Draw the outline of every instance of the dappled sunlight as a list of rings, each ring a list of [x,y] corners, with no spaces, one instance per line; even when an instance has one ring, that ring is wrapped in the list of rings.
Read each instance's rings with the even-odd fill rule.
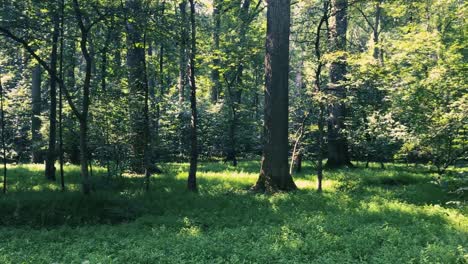
[[[2,209],[0,233],[11,240],[8,245],[0,243],[0,248],[10,250],[26,243],[37,243],[51,240],[63,233],[73,234],[76,240],[71,241],[64,236],[65,248],[71,250],[80,243],[116,254],[114,250],[105,246],[105,241],[118,241],[123,246],[128,246],[177,258],[185,249],[201,250],[201,245],[216,245],[212,252],[229,255],[233,259],[242,256],[257,260],[261,251],[270,250],[293,262],[307,262],[311,259],[344,263],[351,259],[374,262],[382,257],[394,261],[402,254],[406,259],[445,255],[454,260],[463,253],[456,248],[465,243],[468,232],[468,220],[463,207],[447,207],[443,201],[456,198],[429,182],[424,172],[399,170],[386,172],[377,169],[327,170],[324,174],[324,189],[322,193],[316,193],[317,180],[313,169],[304,170],[295,180],[299,190],[289,193],[282,192],[270,195],[254,193],[249,190],[258,178],[257,170],[236,169],[221,163],[202,163],[198,176],[199,193],[186,192],[187,164],[160,164],[165,173],[151,176],[151,191],[144,192],[144,176],[133,174],[125,174],[121,177],[107,179],[102,168],[96,168],[93,179],[94,193],[87,198],[80,193],[79,169],[72,166],[66,175],[70,176],[65,193],[60,192],[57,184],[46,181],[42,174],[42,166],[25,166],[11,169],[11,181],[22,188],[11,188],[9,194],[0,197],[0,205]],[[50,231],[23,231],[30,228],[46,228]],[[246,162],[247,166],[255,167],[256,162]],[[102,237],[101,241],[93,241],[90,237]],[[42,246],[29,250],[42,251]],[[45,247],[51,247],[54,243],[45,243]],[[132,260],[142,258],[132,254]],[[405,252],[401,253],[401,247],[405,247]],[[244,246],[250,249],[247,253]]]

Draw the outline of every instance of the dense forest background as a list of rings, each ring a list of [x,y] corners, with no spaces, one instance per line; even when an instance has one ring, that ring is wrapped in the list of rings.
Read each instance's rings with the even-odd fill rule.
[[[296,263],[468,263],[468,167],[467,2],[459,0],[0,0],[0,162],[0,177],[0,263]]]
[[[135,0],[117,1],[95,0],[20,1],[2,0],[0,4],[0,68],[2,88],[4,148],[8,163],[46,163],[45,177],[53,181],[62,169],[54,167],[55,162],[81,164],[84,191],[89,193],[92,166],[106,167],[109,178],[130,171],[148,175],[160,171],[158,164],[170,161],[191,161],[190,176],[195,177],[197,160],[222,160],[236,165],[239,159],[259,159],[264,143],[265,71],[265,38],[267,27],[266,2],[246,0],[211,0],[195,1]],[[467,157],[468,100],[466,78],[467,57],[466,24],[466,3],[460,0],[376,1],[305,1],[279,1],[278,10],[291,8],[291,18],[272,15],[270,23],[290,23],[289,52],[289,96],[281,96],[289,112],[289,144],[284,151],[291,161],[291,173],[301,169],[301,160],[314,161],[320,176],[322,165],[332,167],[353,166],[352,162],[397,162],[430,164],[441,175],[451,165],[465,164]],[[270,108],[280,107],[275,102]]]

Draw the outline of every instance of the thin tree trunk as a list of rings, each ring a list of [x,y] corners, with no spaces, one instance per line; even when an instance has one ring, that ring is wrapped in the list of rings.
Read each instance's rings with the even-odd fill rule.
[[[46,162],[45,173],[46,179],[53,181],[57,180],[55,174],[56,170],[55,166],[56,156],[56,143],[57,111],[57,76],[58,44],[60,32],[59,23],[59,16],[56,14],[53,15],[54,26],[52,40],[51,66],[52,73],[50,73],[50,101],[49,124],[49,140],[47,157]]]
[[[83,87],[82,112],[76,114],[79,118],[80,126],[80,150],[81,160],[80,158],[83,193],[85,194],[90,194],[91,190],[91,184],[89,176],[88,167],[88,145],[87,141],[88,131],[88,122],[90,99],[90,91],[92,71],[92,58],[88,50],[88,38],[89,30],[84,24],[78,0],[73,0],[76,18],[78,22],[80,29],[81,35],[80,46],[83,56],[85,60],[85,77]]]
[[[289,154],[288,129],[288,108],[289,104],[288,93],[289,69],[289,46],[290,24],[290,0],[268,0],[266,50],[265,65],[266,81],[265,98],[264,121],[264,141],[262,162],[260,175],[256,184],[252,189],[256,191],[270,192],[295,190],[297,188],[289,172],[288,159]]]
[[[238,114],[242,101],[242,87],[243,73],[244,65],[243,67],[244,53],[245,53],[242,49],[239,53],[239,57],[236,58],[237,62],[235,67],[233,71],[234,75],[231,82],[227,86],[229,97],[228,103],[230,104],[231,108],[231,117],[229,123],[229,132],[228,134],[229,138],[228,142],[229,146],[227,153],[226,161],[232,161],[232,166],[237,166],[237,149],[236,134],[238,122]],[[239,18],[240,22],[239,40],[237,44],[240,47],[244,47],[246,40],[246,35],[249,23],[249,12],[251,1],[249,0],[244,0],[240,10]]]
[[[374,46],[373,55],[374,59],[380,61],[381,65],[383,65],[383,59],[382,50],[380,46],[380,39],[379,41],[380,33],[380,28],[382,12],[381,1],[383,0],[378,0],[376,5],[376,9],[375,20],[373,28],[373,38]]]
[[[322,192],[323,171],[323,161],[324,156],[323,154],[324,142],[325,110],[325,106],[323,102],[322,96],[321,77],[323,65],[321,49],[321,33],[323,24],[327,24],[329,17],[329,3],[325,1],[323,8],[323,14],[316,31],[315,46],[315,53],[317,61],[319,62],[317,67],[315,70],[315,90],[320,100],[318,104],[319,105],[318,128],[319,131],[318,136],[318,146],[317,169],[317,177],[318,181],[317,190],[318,192]]]
[[[296,164],[296,160],[298,156],[300,153],[299,146],[302,138],[304,134],[304,128],[306,119],[307,121],[308,116],[304,116],[303,120],[300,127],[297,131],[295,137],[295,141],[291,158],[291,162],[289,172],[292,176],[293,174],[293,170]]]
[[[63,86],[59,85],[59,154],[60,170],[60,174],[61,190],[65,192],[64,171],[64,163],[63,140],[63,94],[62,87]],[[61,0],[61,7],[60,30],[60,50],[59,73],[60,77],[63,81],[64,75],[63,67],[64,45],[64,11],[65,5],[64,0]]]
[[[194,0],[189,0],[190,4],[190,13],[191,35],[191,41],[190,64],[190,85],[191,91],[190,95],[191,113],[190,139],[191,143],[190,166],[188,180],[188,190],[193,191],[197,191],[197,184],[196,177],[198,158],[198,151],[197,132],[198,118],[196,96],[195,64],[196,48],[196,35],[195,12],[195,7]]]
[[[152,130],[154,136],[151,137],[150,142],[153,147],[158,145],[160,140],[159,135],[160,123],[161,113],[163,104],[162,104],[164,97],[165,92],[164,71],[164,65],[165,45],[164,41],[160,41],[159,54],[159,59],[158,57],[159,65],[159,92],[158,96],[155,96],[155,91],[153,91],[153,95],[151,108],[156,110],[156,112],[153,129]],[[161,19],[161,26],[166,23],[165,18],[166,2],[164,1],[162,2]],[[149,118],[152,120],[154,118]]]
[[[41,163],[43,158],[41,153],[39,143],[40,145],[41,137],[40,131],[41,125],[41,117],[40,119],[42,105],[41,92],[41,67],[39,64],[34,67],[32,77],[32,120],[31,124],[32,138],[32,163]]]
[[[212,103],[216,103],[218,101],[219,93],[221,89],[220,76],[220,70],[219,72],[220,64],[220,42],[221,20],[221,16],[220,11],[222,7],[222,2],[218,0],[214,0],[213,19],[213,39],[214,51],[213,68],[211,74],[213,84],[211,88],[210,94]]]
[[[5,124],[4,103],[4,93],[3,86],[1,80],[1,74],[0,76],[0,96],[1,126],[1,135],[2,145],[3,165],[3,193],[5,194],[7,190],[7,167],[6,152],[5,131]]]
[[[127,0],[126,3],[132,18],[126,21],[127,29],[127,44],[128,48],[127,55],[128,77],[131,94],[129,96],[130,114],[132,133],[132,144],[133,160],[130,168],[135,172],[140,173],[146,173],[146,155],[150,153],[147,150],[147,141],[149,137],[146,126],[148,126],[147,117],[147,94],[148,86],[146,73],[145,42],[145,38],[144,34],[145,28],[145,21],[141,18],[144,16],[143,3],[141,0]]]
[[[179,102],[181,103],[185,101],[185,87],[187,83],[187,46],[189,36],[187,30],[188,24],[186,8],[187,4],[186,0],[183,0],[179,5],[180,14],[181,18],[180,33],[179,56],[179,77],[178,82]]]
[[[330,68],[330,83],[329,92],[335,96],[336,100],[329,108],[328,129],[328,156],[327,167],[333,168],[347,166],[352,167],[349,154],[348,146],[346,138],[343,134],[345,127],[344,123],[346,114],[346,110],[344,101],[346,97],[345,87],[342,83],[345,81],[346,69],[346,58],[342,57],[332,62]],[[348,24],[347,16],[348,0],[332,0],[332,6],[333,18],[330,27],[330,34],[331,48],[333,52],[346,51],[346,35]]]

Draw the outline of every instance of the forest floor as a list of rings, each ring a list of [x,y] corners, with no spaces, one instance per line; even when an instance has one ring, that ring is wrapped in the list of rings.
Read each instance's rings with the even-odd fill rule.
[[[385,171],[376,167],[325,171],[324,193],[320,194],[315,191],[316,183],[312,164],[306,164],[302,173],[294,176],[300,191],[272,195],[254,194],[247,190],[255,183],[259,170],[259,163],[244,161],[236,168],[220,163],[202,163],[199,168],[199,194],[185,192],[187,164],[163,164],[164,174],[153,177],[150,193],[144,193],[142,177],[129,175],[109,181],[103,169],[95,168],[93,177],[96,190],[91,196],[85,197],[79,191],[79,167],[66,166],[67,193],[60,192],[59,184],[44,181],[42,165],[13,166],[9,168],[10,181],[9,194],[0,196],[0,263],[262,263],[468,263],[468,212],[466,195],[449,192],[465,184],[460,182],[460,174],[466,179],[467,169],[453,170],[442,186],[434,182],[435,176],[426,169],[387,164]]]

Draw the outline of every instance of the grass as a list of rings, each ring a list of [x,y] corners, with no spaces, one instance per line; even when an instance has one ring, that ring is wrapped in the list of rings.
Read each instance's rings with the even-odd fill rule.
[[[311,165],[305,163],[304,172],[294,177],[300,191],[273,195],[252,194],[247,190],[255,182],[259,169],[259,163],[244,161],[236,168],[220,163],[201,163],[198,174],[200,191],[196,194],[185,191],[188,164],[162,164],[165,173],[152,178],[152,190],[148,193],[143,192],[143,179],[133,174],[108,181],[102,169],[94,168],[94,184],[96,191],[88,198],[79,193],[79,168],[71,165],[66,167],[67,193],[60,192],[58,184],[45,182],[42,176],[42,166],[34,165],[9,167],[10,183],[9,194],[0,196],[0,263],[468,263],[468,224],[466,196],[450,192],[461,184],[459,175],[466,175],[466,170],[460,169],[447,176],[447,188],[442,188],[433,182],[435,176],[424,169],[388,164],[386,170],[375,168],[325,171],[324,193],[319,194],[314,191],[316,184]]]

